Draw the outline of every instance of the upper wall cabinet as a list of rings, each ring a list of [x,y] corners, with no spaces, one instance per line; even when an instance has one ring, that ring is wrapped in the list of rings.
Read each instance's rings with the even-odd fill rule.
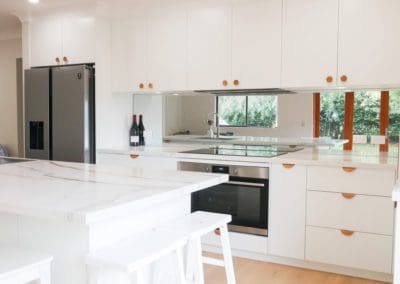
[[[42,66],[53,65],[57,64],[56,59],[57,57],[60,62],[62,61],[62,21],[58,19],[44,19],[40,19],[34,20],[29,23],[29,32],[30,42],[29,46],[30,66]]]
[[[95,50],[95,21],[94,17],[78,17],[58,18],[40,18],[32,20],[29,24],[29,33],[30,35],[29,46],[30,66],[42,66],[63,64],[89,63],[94,62]]]
[[[337,56],[338,12],[339,4],[338,0],[283,0],[283,27],[282,87],[287,88],[314,88],[335,87],[337,79]]]
[[[186,90],[186,8],[179,3],[169,4],[158,4],[157,6],[149,5],[138,7],[127,17],[123,19],[117,19],[112,21],[111,49],[112,79],[112,88],[113,92],[122,92],[149,91],[160,90],[164,91],[171,90]]]
[[[239,88],[271,88],[280,86],[281,66],[281,43],[282,21],[282,0],[233,0],[232,21],[232,77],[230,83],[230,87]]]
[[[215,89],[228,88],[231,80],[231,18],[232,14],[230,1],[226,0],[219,0],[217,1],[198,1],[190,4],[188,8],[188,37],[187,41],[188,53],[188,88],[193,90],[202,89]]]
[[[365,87],[363,86],[378,87],[391,86],[398,87],[400,82],[398,71],[400,64],[400,54],[399,50],[400,40],[400,19],[399,15],[400,7],[400,0],[340,0],[340,13],[339,46],[338,53],[339,57],[338,66],[339,85],[348,86]]]

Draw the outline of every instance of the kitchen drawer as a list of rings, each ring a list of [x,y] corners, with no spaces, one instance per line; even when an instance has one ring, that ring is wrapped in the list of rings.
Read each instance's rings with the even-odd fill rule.
[[[395,181],[395,170],[385,169],[376,169],[341,167],[322,167],[312,166],[308,168],[307,175],[307,188],[311,190],[361,194],[382,196],[386,196],[390,197]]]
[[[340,230],[307,226],[306,233],[306,259],[312,261],[342,266],[367,270],[386,273],[391,273],[392,269],[392,237],[383,235],[372,234],[356,232],[348,236],[343,234]]]
[[[233,232],[229,232],[230,242],[232,250],[233,249],[261,254],[266,255],[267,253],[267,242],[268,238],[266,237],[247,234],[237,233]],[[221,247],[220,237],[213,232],[206,235],[202,238],[202,243],[208,245],[217,247]]]
[[[340,193],[309,191],[307,193],[307,225],[317,226],[356,231],[388,235],[393,235],[393,230],[394,208],[392,200],[388,197],[382,197],[362,195],[343,195]]]

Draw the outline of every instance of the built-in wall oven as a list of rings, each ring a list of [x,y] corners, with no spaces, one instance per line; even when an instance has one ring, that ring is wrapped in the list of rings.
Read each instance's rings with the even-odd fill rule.
[[[268,205],[269,169],[264,167],[258,167],[240,166],[216,164],[209,164],[186,162],[179,162],[179,170],[190,171],[229,174],[230,177],[228,182],[200,191],[193,193],[191,199],[191,208],[192,212],[201,210],[211,212],[228,214],[232,215],[232,221],[229,225],[229,231],[246,233],[264,236],[268,236]]]

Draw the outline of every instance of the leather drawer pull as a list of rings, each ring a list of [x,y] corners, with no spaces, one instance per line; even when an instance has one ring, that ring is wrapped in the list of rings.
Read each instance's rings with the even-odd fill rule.
[[[342,196],[347,199],[351,199],[355,197],[355,194],[347,193],[342,193]]]
[[[220,236],[221,234],[220,229],[215,229],[214,232],[214,234]]]
[[[139,157],[139,155],[137,154],[130,154],[131,159],[135,159]]]
[[[346,230],[341,230],[341,233],[345,236],[352,236],[354,233],[354,231]]]
[[[286,169],[291,169],[296,165],[294,164],[288,164],[286,163],[281,165]]]
[[[355,171],[357,169],[354,167],[342,167],[343,171],[348,172],[346,173],[351,173]]]

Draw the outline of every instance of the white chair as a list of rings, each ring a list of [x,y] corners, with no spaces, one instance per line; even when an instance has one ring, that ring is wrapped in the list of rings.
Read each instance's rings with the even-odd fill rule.
[[[183,256],[182,254],[183,248],[187,243],[187,239],[184,235],[173,232],[168,232],[157,230],[152,230],[130,238],[115,245],[111,246],[87,256],[88,274],[89,283],[97,284],[99,280],[100,273],[104,270],[111,269],[118,270],[125,273],[130,274],[136,273],[136,283],[140,284],[149,283],[145,280],[144,273],[144,269],[149,265],[169,254],[175,253],[176,257],[177,270],[179,277],[180,284],[186,284],[184,269]]]
[[[187,252],[187,261],[186,278],[189,283],[204,284],[204,274],[203,263],[224,267],[228,284],[236,284],[229,237],[227,226],[233,219],[230,215],[198,211],[187,216],[164,225],[163,228],[188,236],[189,240]],[[207,257],[202,256],[201,237],[217,229],[219,230],[221,241],[224,260]]]
[[[52,256],[32,251],[16,248],[4,247],[0,247],[0,284],[23,284],[30,283],[51,284],[51,268]]]

